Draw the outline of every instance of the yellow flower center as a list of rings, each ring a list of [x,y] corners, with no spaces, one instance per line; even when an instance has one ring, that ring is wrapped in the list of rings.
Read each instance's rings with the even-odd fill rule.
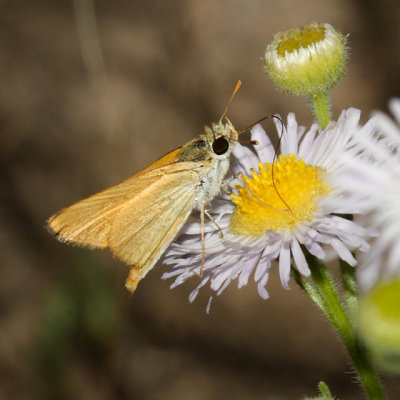
[[[306,48],[313,43],[317,43],[321,41],[325,38],[325,34],[326,28],[323,26],[314,24],[310,26],[302,29],[293,29],[286,32],[285,31],[286,37],[282,38],[277,47],[277,53],[282,57],[284,57],[286,52],[290,53],[301,48]]]
[[[266,231],[293,231],[302,223],[312,221],[318,209],[318,200],[320,196],[326,195],[332,190],[323,180],[325,169],[315,166],[308,165],[301,159],[291,154],[279,156],[279,160],[273,163],[273,169],[270,163],[263,164],[259,163],[260,174],[253,172],[251,177],[244,176],[239,178],[244,182],[244,186],[237,185],[238,194],[231,194],[232,200],[236,207],[233,212],[230,223],[230,232],[240,235],[255,236],[264,235]]]

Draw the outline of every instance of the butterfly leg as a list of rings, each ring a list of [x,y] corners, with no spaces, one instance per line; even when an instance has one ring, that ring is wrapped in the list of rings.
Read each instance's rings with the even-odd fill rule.
[[[204,209],[204,212],[208,217],[215,225],[219,231],[220,237],[221,238],[223,238],[224,237],[222,229],[218,224],[214,218],[212,216],[207,209]]]
[[[200,215],[201,232],[202,252],[202,256],[200,272],[200,277],[202,277],[202,273],[204,268],[205,262],[205,230],[204,225],[205,223],[204,218],[205,220],[204,215],[208,215],[207,216],[215,225],[219,231],[220,236],[221,240],[224,237],[222,229],[218,224],[217,222],[205,207],[204,202],[201,206]]]
[[[236,175],[232,175],[225,179],[224,180],[221,186],[221,189],[225,194],[230,195],[231,193],[231,191],[229,189],[229,187],[234,180],[238,178],[238,176]]]

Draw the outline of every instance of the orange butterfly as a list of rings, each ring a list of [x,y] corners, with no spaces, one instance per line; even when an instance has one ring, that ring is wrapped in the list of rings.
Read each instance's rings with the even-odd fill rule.
[[[155,264],[173,240],[193,210],[199,210],[201,218],[201,230],[204,262],[204,214],[210,215],[204,207],[219,194],[225,176],[229,168],[231,152],[238,138],[238,133],[226,117],[226,123],[222,123],[230,103],[242,83],[238,81],[225,110],[218,123],[213,123],[211,128],[205,126],[205,132],[185,145],[167,154],[140,172],[118,184],[80,201],[58,212],[47,220],[49,229],[55,234],[58,240],[90,248],[108,249],[117,257],[131,266],[126,285],[129,291],[134,292],[139,282]]]

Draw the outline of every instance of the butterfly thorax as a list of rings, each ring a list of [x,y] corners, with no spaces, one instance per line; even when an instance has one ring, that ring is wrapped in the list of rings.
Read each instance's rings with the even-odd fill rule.
[[[219,123],[214,123],[211,128],[205,126],[205,133],[194,139],[184,146],[180,155],[177,161],[190,161],[199,163],[199,170],[198,168],[199,178],[198,185],[194,197],[194,208],[200,209],[202,205],[209,203],[218,195],[225,176],[228,171],[230,163],[230,154],[237,140],[238,135],[230,121],[225,124],[220,121]]]

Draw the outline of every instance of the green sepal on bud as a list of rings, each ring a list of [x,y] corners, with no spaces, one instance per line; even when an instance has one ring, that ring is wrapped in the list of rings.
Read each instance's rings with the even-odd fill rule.
[[[358,333],[370,352],[377,365],[386,370],[395,373],[400,373],[400,279],[378,283],[371,291],[369,291],[360,299],[358,315]]]
[[[319,24],[315,22],[304,28],[296,28],[274,35],[273,41],[268,45],[265,54],[265,69],[272,80],[280,90],[297,95],[310,97],[322,93],[327,94],[340,79],[344,73],[347,56],[347,37],[338,32],[329,24]]]
[[[307,397],[303,399],[305,400],[334,400],[334,397],[332,396],[330,391],[328,387],[324,382],[320,382],[318,386],[319,388],[320,395],[316,397],[311,397],[313,398]]]

